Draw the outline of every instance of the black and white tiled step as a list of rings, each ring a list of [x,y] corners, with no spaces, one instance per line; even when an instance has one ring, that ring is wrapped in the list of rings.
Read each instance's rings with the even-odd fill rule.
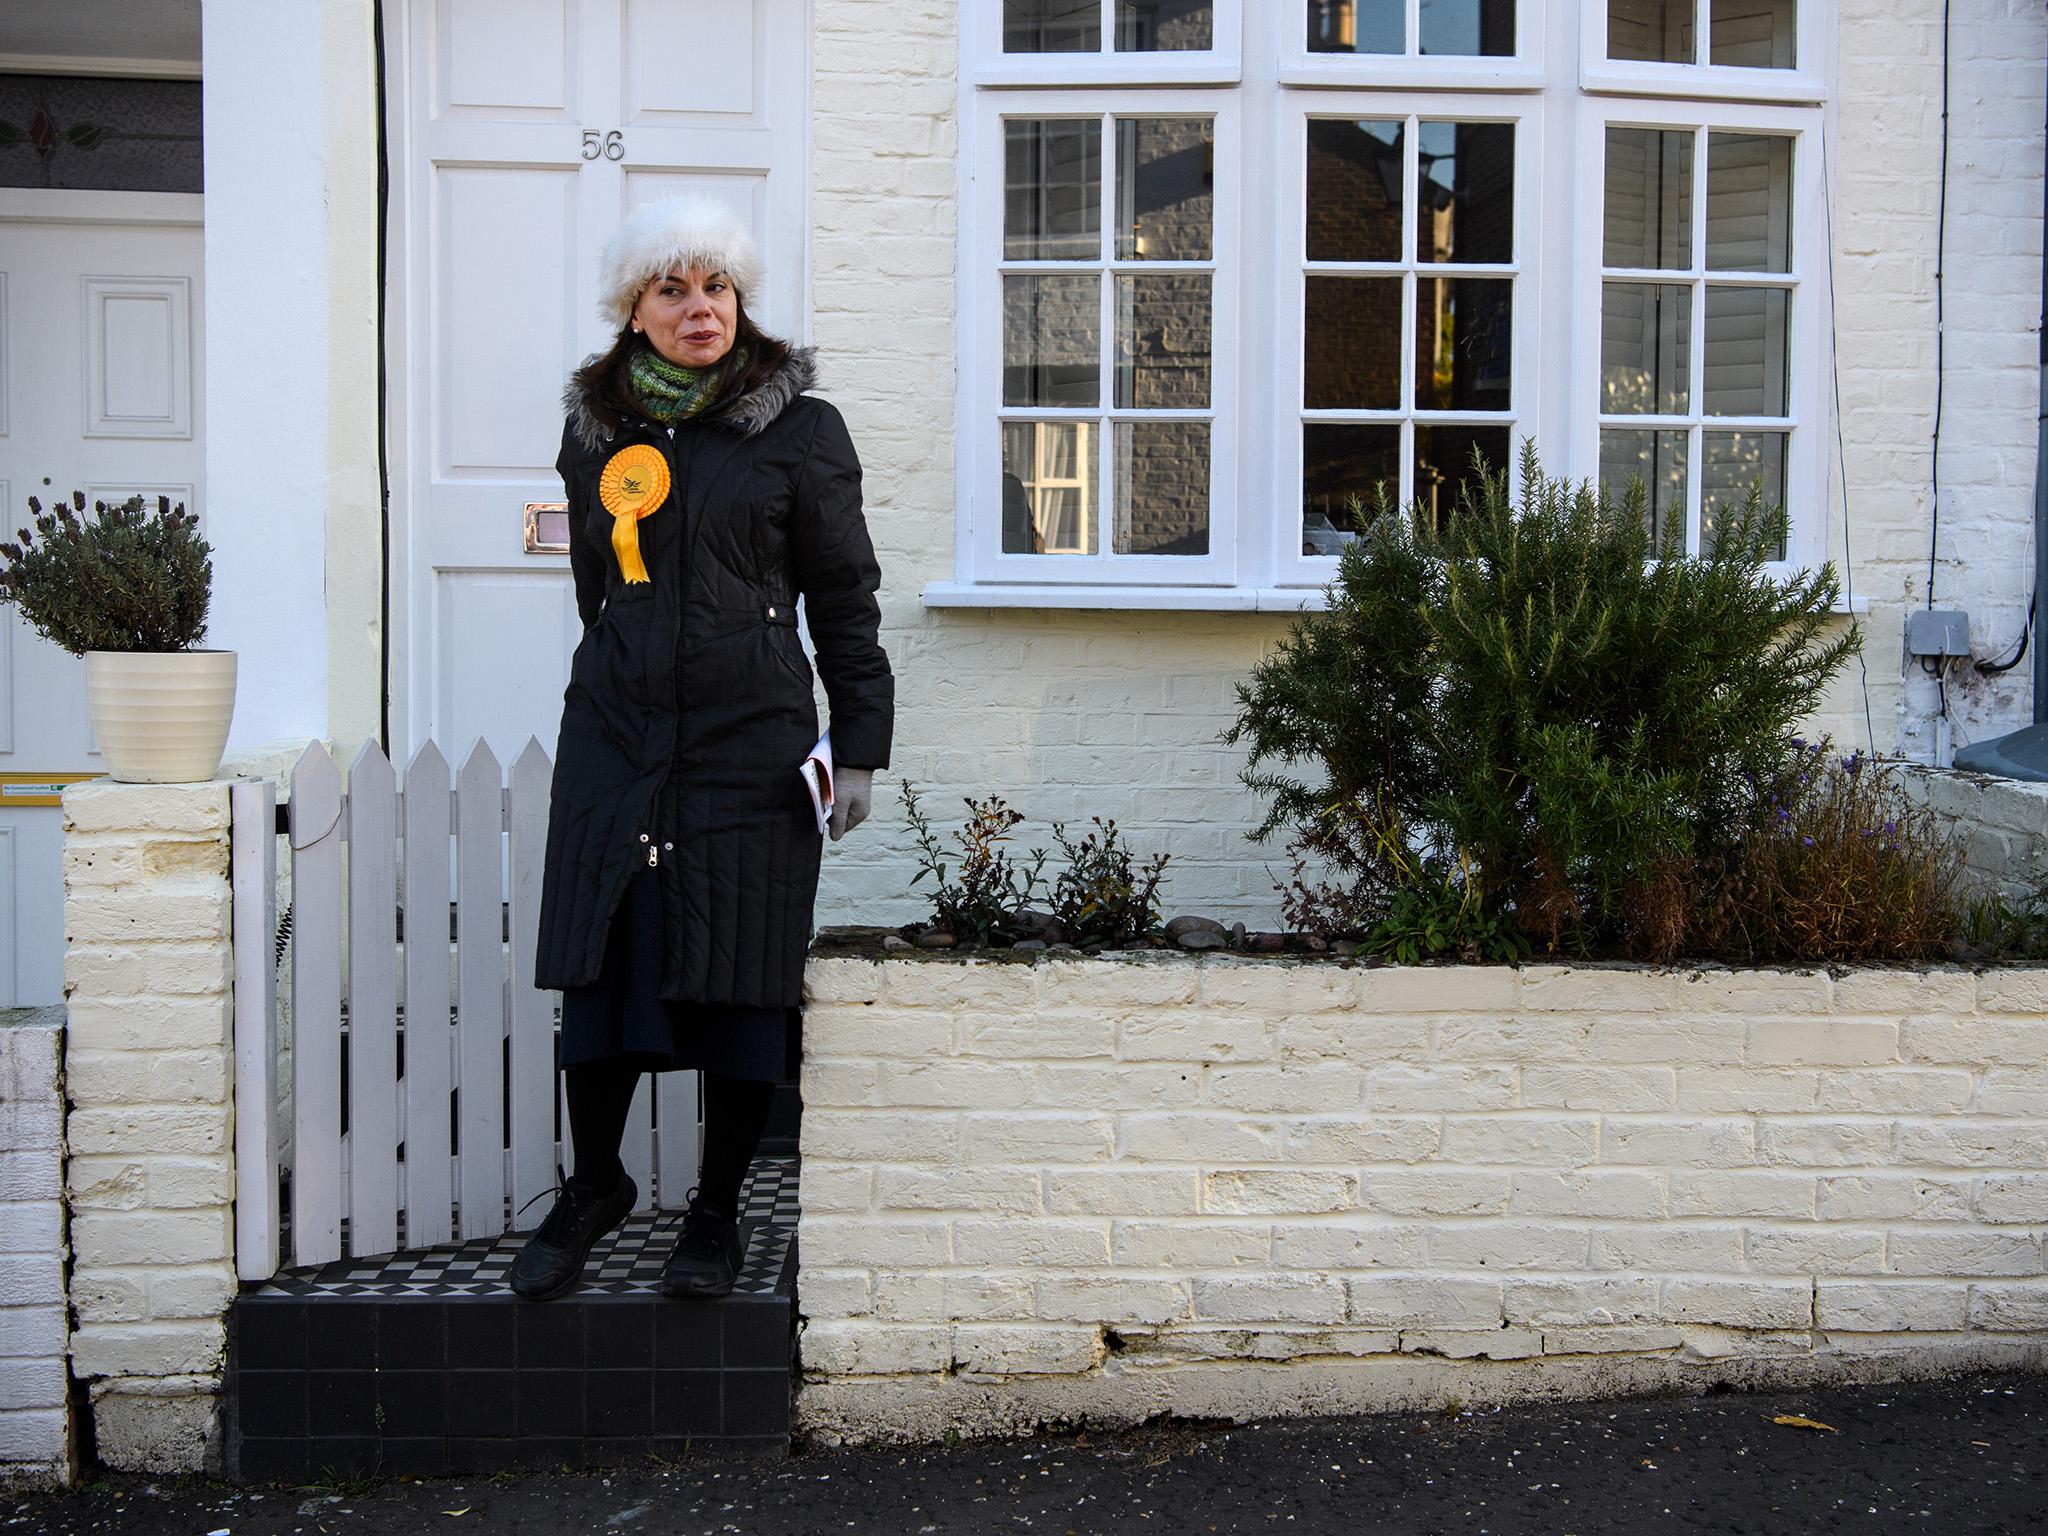
[[[484,1473],[515,1467],[622,1464],[649,1453],[681,1455],[685,1442],[777,1451],[788,1446],[794,1299],[797,1166],[794,1156],[758,1156],[741,1195],[747,1254],[733,1294],[712,1301],[662,1298],[657,1284],[680,1218],[676,1213],[636,1216],[594,1248],[580,1287],[546,1304],[523,1302],[503,1282],[523,1234],[287,1272],[243,1290],[231,1313],[227,1383],[229,1473],[240,1482],[297,1481],[334,1475]]]

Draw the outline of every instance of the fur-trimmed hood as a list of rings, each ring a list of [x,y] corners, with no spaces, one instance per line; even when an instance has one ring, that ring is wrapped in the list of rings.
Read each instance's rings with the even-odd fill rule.
[[[765,430],[797,396],[814,386],[817,380],[816,347],[793,348],[789,356],[763,384],[714,409],[702,419],[751,438]],[[574,373],[564,388],[562,399],[576,441],[587,452],[600,452],[614,435],[596,416],[590,397]]]

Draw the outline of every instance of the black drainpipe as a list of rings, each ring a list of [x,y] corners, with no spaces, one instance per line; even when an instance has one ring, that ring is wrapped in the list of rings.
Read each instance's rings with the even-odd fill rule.
[[[2044,175],[2044,235],[2042,325],[2039,340],[2041,395],[2037,425],[2037,456],[2035,513],[2035,553],[2036,557],[2034,619],[2037,636],[2048,600],[2048,532],[2048,175]],[[2048,645],[2036,643],[2034,660],[2032,717],[2037,725],[2048,720]]]
[[[380,487],[380,745],[388,757],[392,753],[391,718],[391,575],[392,571],[387,367],[385,323],[386,312],[389,176],[383,0],[373,0],[372,16],[376,96],[377,185],[376,321],[378,398],[377,407],[378,459]]]

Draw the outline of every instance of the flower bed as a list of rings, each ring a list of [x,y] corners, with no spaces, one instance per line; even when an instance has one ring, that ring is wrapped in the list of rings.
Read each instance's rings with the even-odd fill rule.
[[[1184,1413],[1233,1417],[1905,1373],[1971,1364],[2041,1364],[2048,1335],[2048,970],[1731,970],[1561,966],[1376,968],[1323,960],[1158,953],[880,954],[878,934],[825,934],[811,960],[803,1074],[800,1424],[823,1440],[911,1438]]]

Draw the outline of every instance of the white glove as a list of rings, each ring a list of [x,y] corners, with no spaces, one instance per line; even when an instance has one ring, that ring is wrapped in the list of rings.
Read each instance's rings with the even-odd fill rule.
[[[834,770],[834,797],[828,825],[829,835],[835,841],[866,819],[871,809],[873,769],[841,766]]]

